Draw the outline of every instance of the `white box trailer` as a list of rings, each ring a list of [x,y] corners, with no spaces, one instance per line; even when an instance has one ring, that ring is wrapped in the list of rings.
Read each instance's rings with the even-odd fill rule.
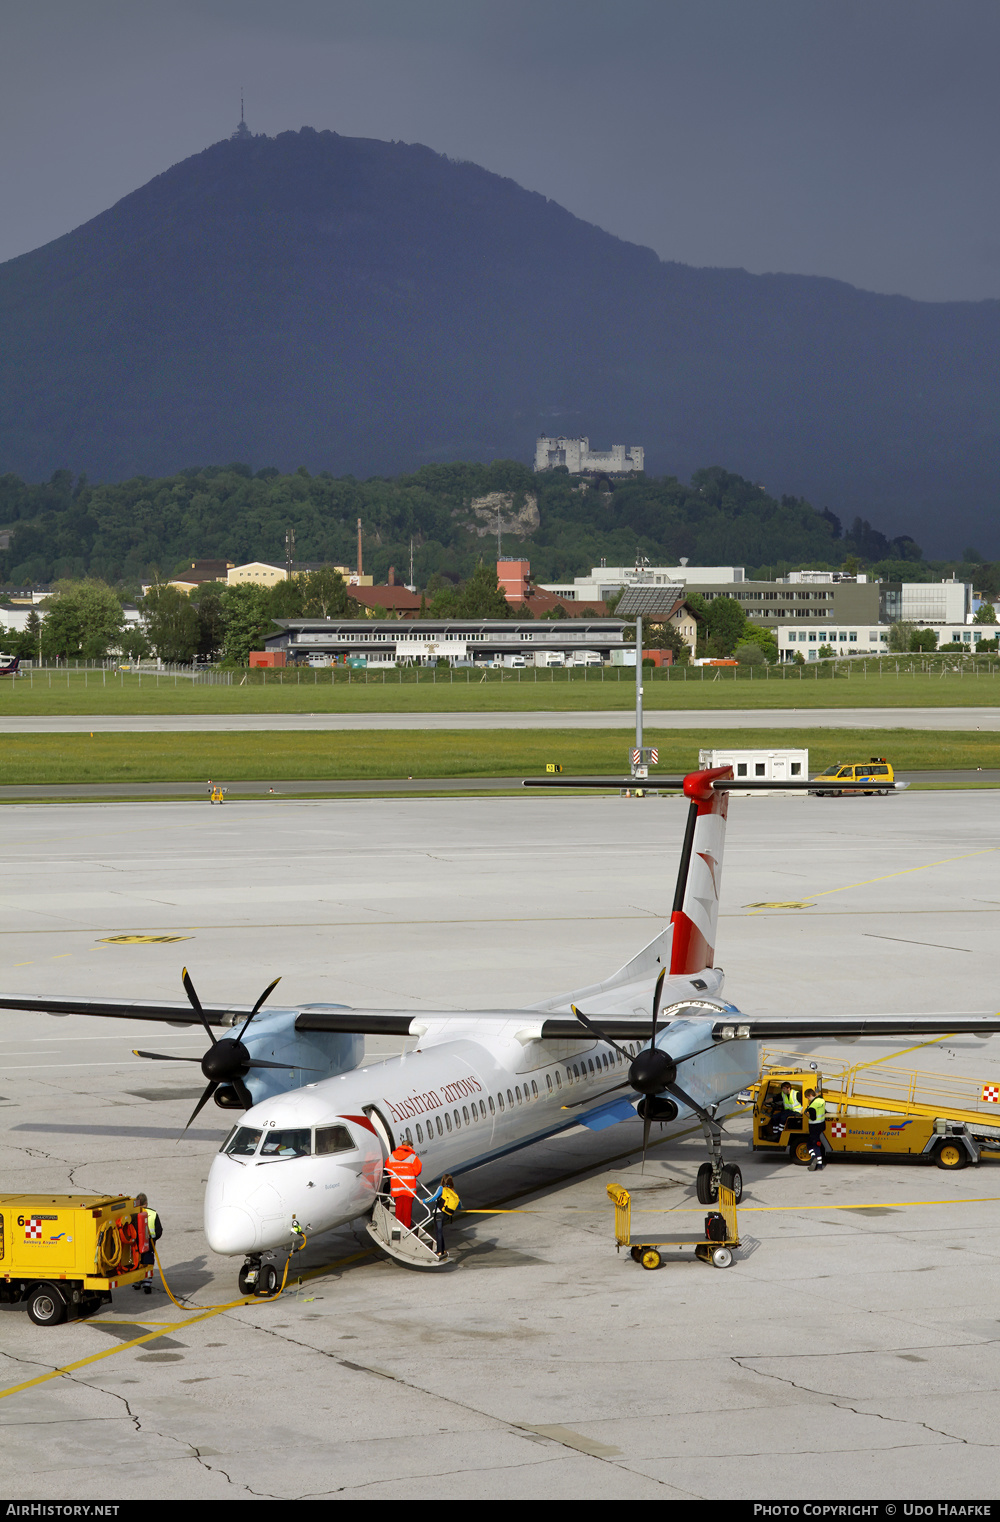
[[[762,749],[703,749],[699,751],[699,768],[706,769],[731,765],[736,779],[743,777],[773,781],[804,780],[809,777],[809,749]],[[743,792],[737,788],[732,790],[735,796],[809,796],[806,791],[784,792],[777,789],[761,793]]]

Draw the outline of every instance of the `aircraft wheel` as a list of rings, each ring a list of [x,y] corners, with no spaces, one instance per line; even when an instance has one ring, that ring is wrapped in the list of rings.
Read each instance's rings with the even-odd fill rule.
[[[251,1264],[245,1263],[240,1269],[238,1277],[238,1287],[241,1294],[249,1296],[257,1293],[260,1268],[259,1264]]]
[[[937,1151],[935,1160],[938,1167],[950,1171],[956,1171],[965,1167],[968,1160],[965,1148],[957,1143],[950,1140],[944,1140],[940,1145]]]
[[[704,1204],[712,1204],[717,1202],[718,1192],[712,1181],[712,1165],[709,1161],[700,1166],[697,1176],[696,1191],[698,1202]]]
[[[807,1167],[812,1157],[807,1137],[800,1136],[792,1139],[789,1145],[789,1155],[794,1164]]]
[[[720,1178],[721,1184],[731,1190],[736,1204],[742,1199],[743,1185],[741,1170],[738,1165],[725,1165],[721,1171]]]
[[[644,1248],[640,1245],[633,1245],[630,1250],[630,1255],[634,1262],[640,1262],[642,1258]]]
[[[66,1317],[66,1305],[59,1293],[46,1283],[35,1287],[30,1293],[27,1300],[27,1308],[30,1319],[38,1326],[54,1326],[64,1321]]]
[[[660,1267],[662,1261],[660,1253],[656,1249],[651,1247],[646,1247],[641,1254],[641,1261],[643,1268],[650,1270],[654,1270]]]
[[[279,1281],[276,1267],[272,1264],[262,1265],[258,1275],[257,1288],[257,1294],[261,1296],[271,1296],[276,1292]]]
[[[712,1253],[712,1262],[713,1266],[722,1269],[729,1267],[732,1263],[733,1259],[732,1251],[726,1246],[721,1245],[716,1247]]]

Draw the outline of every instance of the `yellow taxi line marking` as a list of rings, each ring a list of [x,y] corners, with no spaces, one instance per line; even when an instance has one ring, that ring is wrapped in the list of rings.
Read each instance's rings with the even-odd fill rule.
[[[993,854],[999,848],[983,848],[973,852],[942,859],[913,868],[905,869],[847,885],[842,887],[808,894],[809,899],[820,898],[857,888],[893,879],[902,875],[908,875],[930,869],[939,865],[972,858],[981,854]],[[761,910],[752,910],[751,913],[758,914]]]
[[[253,1297],[242,1297],[238,1300],[206,1309],[184,1321],[165,1323],[139,1337],[98,1352],[14,1386],[0,1390],[0,1399],[31,1389],[51,1380],[76,1371],[103,1359],[139,1346],[170,1333],[179,1332],[231,1309],[270,1302],[255,1301]],[[329,1271],[371,1255],[371,1248],[295,1276],[302,1281],[317,1277]]]
[[[812,1204],[777,1206],[745,1206],[741,1204],[737,1208],[739,1214],[809,1211],[816,1210],[849,1210],[927,1207],[992,1202],[1000,1202],[1000,1196],[994,1197],[971,1197],[967,1199],[922,1201],[849,1203],[841,1204]],[[632,1208],[644,1214],[663,1214],[703,1213],[706,1207],[680,1207],[673,1210],[664,1208],[644,1207],[632,1195]],[[566,1207],[574,1210],[585,1207]]]

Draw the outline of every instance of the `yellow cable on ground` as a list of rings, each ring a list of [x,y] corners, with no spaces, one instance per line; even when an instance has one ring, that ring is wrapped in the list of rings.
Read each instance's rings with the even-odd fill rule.
[[[185,1312],[189,1310],[196,1310],[207,1311],[226,1307],[201,1307],[191,1304],[186,1305],[176,1299],[168,1284],[154,1243],[153,1250],[162,1285],[172,1303],[179,1309]],[[261,1301],[269,1301],[277,1299],[285,1290],[291,1258],[290,1252],[286,1261],[281,1283],[277,1291],[269,1295],[244,1297],[243,1302],[233,1302],[232,1304],[248,1303],[254,1299]],[[301,1248],[292,1250],[303,1250],[308,1240],[303,1236]]]

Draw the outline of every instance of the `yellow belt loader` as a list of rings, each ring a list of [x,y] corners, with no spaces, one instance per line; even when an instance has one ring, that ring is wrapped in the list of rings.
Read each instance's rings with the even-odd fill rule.
[[[784,1110],[780,1087],[788,1082],[804,1108],[804,1090],[813,1089],[826,1100],[826,1120],[823,1141],[827,1159],[928,1162],[953,1171],[987,1158],[1000,1158],[1000,1114],[984,1114],[976,1108],[971,1094],[964,1104],[943,1102],[930,1094],[921,1099],[916,1097],[921,1074],[910,1074],[906,1092],[875,1093],[881,1085],[874,1072],[866,1077],[866,1091],[858,1091],[856,1069],[831,1076],[825,1084],[822,1073],[811,1069],[767,1067],[753,1089],[753,1150],[789,1155],[795,1163],[805,1166],[810,1160],[807,1118]],[[901,1088],[892,1071],[884,1074],[886,1089]],[[928,1088],[937,1081],[930,1075],[925,1075]],[[984,1092],[992,1086],[977,1085]]]
[[[139,1210],[133,1199],[124,1196],[16,1194],[0,1196],[0,1303],[26,1303],[29,1316],[38,1325],[57,1325],[70,1316],[86,1315],[112,1299],[111,1290],[151,1278],[154,1270],[140,1263]]]

